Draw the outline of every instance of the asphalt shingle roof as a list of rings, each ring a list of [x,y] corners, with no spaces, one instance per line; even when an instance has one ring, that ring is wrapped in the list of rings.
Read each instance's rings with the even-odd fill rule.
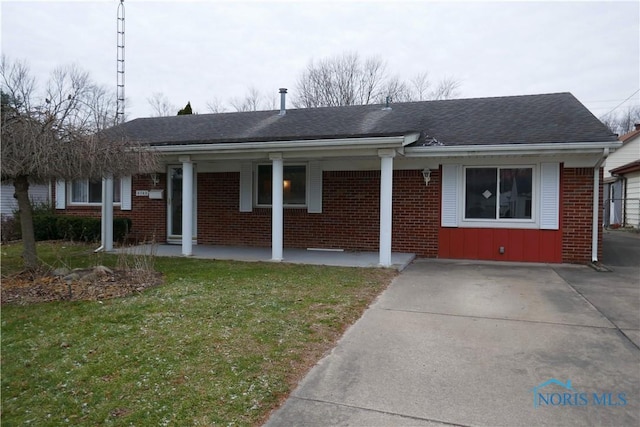
[[[280,116],[278,110],[267,111],[189,115],[135,119],[110,130],[142,142],[159,145],[301,140],[366,137],[402,135],[411,132],[421,132],[421,137],[415,145],[438,143],[446,146],[572,142],[592,142],[615,141],[616,137],[570,93],[414,102],[391,104],[391,110],[384,110],[382,105],[370,105],[287,110],[286,115]]]

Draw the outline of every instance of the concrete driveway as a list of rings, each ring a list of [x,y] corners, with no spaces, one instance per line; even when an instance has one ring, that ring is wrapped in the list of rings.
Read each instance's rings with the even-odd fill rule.
[[[421,260],[408,267],[346,333],[335,349],[315,366],[281,408],[273,414],[266,426],[322,426],[339,425],[368,426],[432,426],[451,425],[474,426],[586,426],[591,425],[640,426],[640,266],[616,268],[612,273],[600,273],[583,266],[560,266]]]

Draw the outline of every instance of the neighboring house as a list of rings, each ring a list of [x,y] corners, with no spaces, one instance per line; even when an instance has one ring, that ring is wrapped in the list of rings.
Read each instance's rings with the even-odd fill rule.
[[[619,138],[623,145],[607,158],[605,165],[604,180],[605,184],[604,193],[605,198],[603,220],[604,226],[623,226],[640,227],[640,176],[637,169],[637,163],[640,159],[640,124],[636,124],[635,129]]]
[[[17,200],[14,196],[15,190],[12,182],[8,182],[0,185],[0,215],[5,216],[12,216],[13,214],[18,208]],[[50,199],[50,186],[48,185],[36,184],[38,185],[31,184],[29,188],[29,196],[32,204],[42,204],[49,203]]]
[[[409,252],[424,257],[522,261],[588,263],[601,254],[602,161],[622,143],[570,93],[453,100],[374,105],[285,110],[285,90],[281,90],[281,110],[136,119],[109,130],[113,137],[125,137],[147,143],[160,153],[163,167],[158,173],[122,179],[114,215],[131,217],[136,235],[182,245],[182,253],[190,256],[193,244],[271,247],[273,260],[282,260],[283,247],[355,251],[379,251],[381,266],[391,264],[391,252]],[[56,182],[56,206],[60,212],[100,215],[99,184]]]
[[[623,203],[620,215],[621,221],[617,224],[628,227],[640,228],[640,159],[634,161],[610,170],[611,174],[617,178],[617,183],[621,183],[621,191]]]

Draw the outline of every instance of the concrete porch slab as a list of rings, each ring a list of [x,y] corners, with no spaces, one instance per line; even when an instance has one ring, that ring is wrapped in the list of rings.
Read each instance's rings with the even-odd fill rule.
[[[375,252],[348,252],[296,249],[285,249],[283,251],[283,263],[352,267],[379,267],[379,254]],[[192,257],[203,259],[232,260],[254,262],[258,261],[271,262],[271,248],[206,245],[194,245]],[[152,254],[163,257],[181,257],[181,245],[159,244],[153,245],[147,244],[136,246],[116,249],[115,252],[121,252],[125,251],[132,254]],[[406,267],[415,259],[415,254],[409,253],[392,253],[392,268],[402,271]]]

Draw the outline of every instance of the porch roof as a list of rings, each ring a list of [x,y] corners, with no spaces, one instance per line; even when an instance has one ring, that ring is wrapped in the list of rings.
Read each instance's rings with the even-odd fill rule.
[[[469,146],[511,144],[531,144],[617,141],[616,135],[612,133],[583,105],[570,93],[414,102],[391,104],[391,109],[380,105],[369,105],[300,109],[288,109],[285,115],[280,115],[279,110],[213,114],[205,114],[135,119],[107,131],[110,137],[125,137],[156,146],[206,144],[227,144],[259,142],[294,141],[302,147],[307,141],[344,140],[362,138],[395,137],[415,133],[421,135],[413,146]]]

